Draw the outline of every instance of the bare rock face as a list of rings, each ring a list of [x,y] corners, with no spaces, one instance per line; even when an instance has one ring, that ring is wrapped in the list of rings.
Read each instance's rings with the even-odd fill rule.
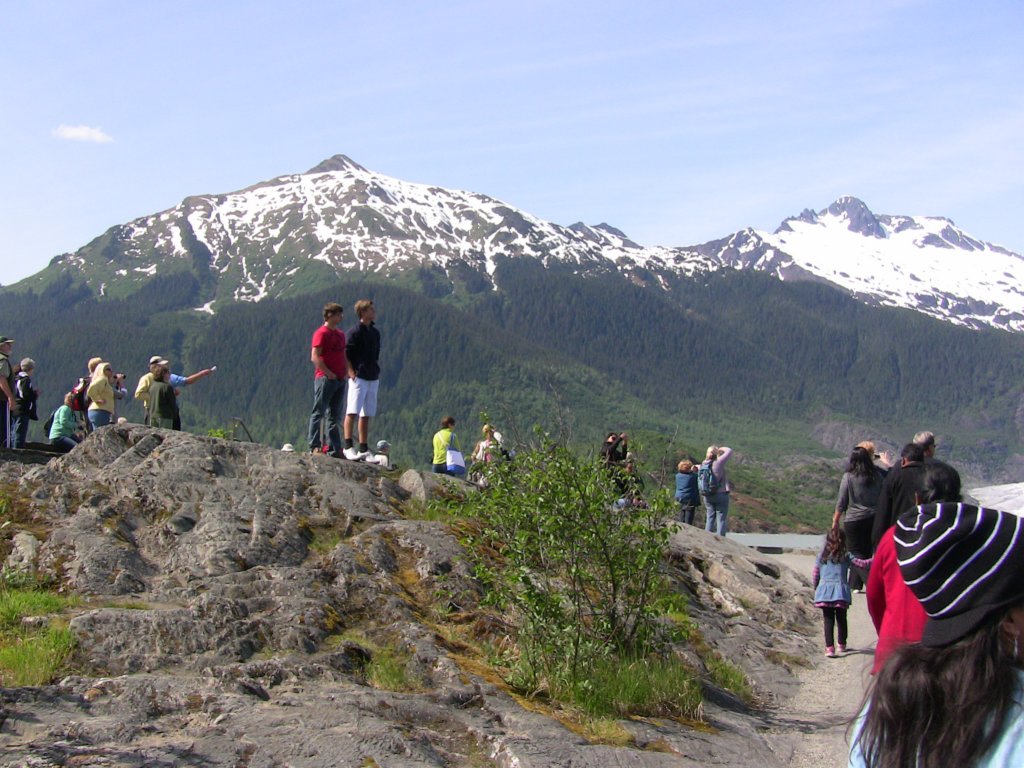
[[[401,507],[411,496],[447,492],[437,478],[404,476],[401,486],[375,466],[132,425],[102,428],[69,454],[24,472],[20,482],[39,535],[0,552],[9,563],[51,574],[88,601],[69,622],[77,642],[74,676],[44,688],[0,689],[0,768],[19,766],[482,766],[668,766],[717,765],[770,767],[786,765],[786,750],[767,740],[774,705],[793,683],[792,662],[810,656],[817,630],[806,579],[747,548],[689,527],[674,536],[666,569],[690,602],[690,613],[704,642],[748,673],[758,703],[752,707],[707,683],[706,727],[696,728],[670,720],[623,721],[634,742],[629,748],[592,744],[552,717],[522,708],[499,684],[463,661],[458,643],[439,629],[439,619],[472,614],[482,593],[457,538],[441,523],[404,519]],[[401,648],[411,693],[388,692],[370,685],[364,670],[380,644]]]

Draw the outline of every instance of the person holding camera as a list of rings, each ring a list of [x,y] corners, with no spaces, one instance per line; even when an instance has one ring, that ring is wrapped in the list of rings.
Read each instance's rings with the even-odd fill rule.
[[[124,373],[115,374],[109,362],[100,362],[94,370],[91,382],[87,390],[87,396],[91,401],[87,413],[89,422],[94,429],[110,424],[114,419],[116,411],[116,400],[122,399],[128,394],[124,386]]]

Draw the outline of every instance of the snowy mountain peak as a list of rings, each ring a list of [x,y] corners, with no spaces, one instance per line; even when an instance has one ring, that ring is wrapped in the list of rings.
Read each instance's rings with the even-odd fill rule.
[[[315,174],[344,171],[355,171],[368,173],[367,169],[352,160],[344,154],[336,154],[320,163],[309,170],[306,174]]]
[[[860,200],[851,196],[845,196],[839,198],[826,209],[819,214],[819,220],[828,217],[844,220],[849,230],[869,237],[880,238],[885,238],[886,234],[880,222],[865,204]]]
[[[59,257],[33,281],[48,273],[71,270],[102,295],[127,295],[155,276],[186,270],[196,272],[204,289],[204,309],[212,312],[225,303],[296,294],[330,275],[363,272],[390,275],[425,267],[467,291],[495,290],[501,260],[532,259],[546,266],[562,265],[582,275],[616,272],[652,288],[668,288],[675,279],[721,270],[753,270],[773,274],[782,280],[827,282],[869,303],[913,309],[953,323],[1024,331],[1024,256],[969,236],[944,217],[875,215],[864,202],[852,196],[842,197],[817,213],[809,209],[784,221],[773,234],[748,228],[701,245],[682,247],[643,247],[609,224],[559,226],[483,194],[412,183],[377,174],[339,153],[304,173],[282,176],[233,193],[187,198],[174,208],[114,228],[76,252]]]

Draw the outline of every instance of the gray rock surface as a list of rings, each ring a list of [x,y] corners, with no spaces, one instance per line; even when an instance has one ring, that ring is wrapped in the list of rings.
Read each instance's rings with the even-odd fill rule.
[[[707,683],[703,726],[656,718],[621,722],[634,741],[628,748],[594,744],[548,714],[523,707],[498,684],[462,662],[457,643],[440,631],[437,618],[472,614],[481,592],[456,537],[440,523],[404,519],[401,506],[415,494],[441,493],[434,477],[396,481],[375,466],[130,425],[102,428],[69,454],[23,472],[20,489],[29,501],[34,528],[48,532],[26,566],[57,574],[66,586],[90,599],[69,621],[78,644],[73,675],[50,687],[0,690],[0,766],[518,766],[758,766],[786,766],[796,734],[780,724],[780,713],[798,685],[801,666],[817,649],[818,618],[810,604],[808,581],[771,557],[689,527],[674,535],[667,570],[688,601],[703,642],[747,672],[755,691],[753,707]],[[370,686],[364,671],[378,644],[398,647],[407,654],[406,673],[419,690],[400,694]],[[701,655],[679,648],[701,670]]]

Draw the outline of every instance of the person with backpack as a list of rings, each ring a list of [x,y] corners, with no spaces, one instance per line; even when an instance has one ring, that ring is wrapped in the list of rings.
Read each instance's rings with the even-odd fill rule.
[[[698,489],[703,500],[707,516],[705,528],[707,532],[714,532],[723,537],[727,535],[727,524],[730,494],[732,487],[726,473],[726,464],[732,456],[732,448],[712,445],[708,447],[705,461],[699,466],[697,474]]]
[[[92,431],[92,425],[87,416],[91,401],[87,393],[97,366],[103,361],[101,357],[91,357],[87,364],[87,375],[79,378],[70,392],[72,396],[70,407],[79,422],[81,433],[86,434]]]
[[[26,357],[21,361],[19,366],[20,370],[15,375],[13,387],[17,409],[13,419],[14,442],[13,448],[24,449],[27,443],[27,436],[31,421],[38,420],[37,403],[39,392],[34,386],[31,377],[35,367],[35,361]]]
[[[10,361],[10,355],[15,340],[6,336],[0,336],[0,391],[6,400],[0,405],[0,447],[10,447],[13,442],[13,431],[11,427],[11,419],[17,415],[18,410],[15,396],[13,390],[13,381],[16,372]]]

